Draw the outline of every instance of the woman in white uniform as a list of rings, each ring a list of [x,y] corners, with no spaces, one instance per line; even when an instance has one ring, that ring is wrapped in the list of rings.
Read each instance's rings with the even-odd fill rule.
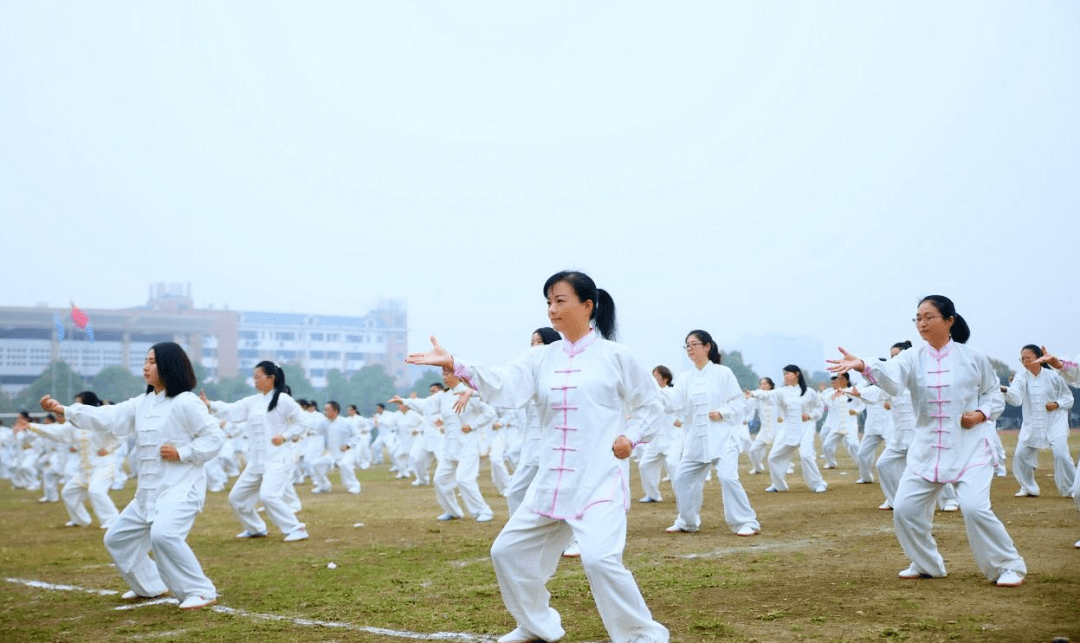
[[[829,417],[832,421],[831,431],[823,439],[823,451],[826,455],[827,463],[824,468],[828,469],[837,468],[836,453],[837,446],[841,443],[845,445],[850,458],[857,464],[859,436],[858,415],[864,408],[863,403],[848,392],[851,386],[849,377],[846,373],[838,376],[834,379],[835,391],[826,400],[829,410]]]
[[[666,466],[669,478],[674,479],[682,453],[682,425],[676,413],[666,413],[657,432],[648,443],[640,446],[642,451],[638,463],[640,481],[645,495],[638,501],[642,503],[651,503],[663,501],[659,487],[661,480],[662,467]],[[673,386],[674,376],[666,366],[660,365],[653,369],[652,374],[662,390]]]
[[[472,366],[453,356],[433,339],[434,351],[410,355],[407,362],[452,368],[493,404],[516,408],[536,400],[542,428],[539,470],[518,511],[514,512],[492,546],[492,558],[504,603],[517,622],[517,627],[498,642],[559,641],[565,634],[559,614],[550,605],[546,586],[572,536],[580,543],[581,558],[599,613],[613,643],[668,643],[669,632],[653,619],[632,575],[622,563],[630,496],[628,458],[635,444],[649,440],[664,412],[660,391],[647,369],[627,348],[610,340],[615,330],[615,308],[611,297],[582,272],[555,273],[543,286],[550,321],[565,339],[543,347],[533,348],[504,368]]]
[[[1023,420],[1013,460],[1013,473],[1021,488],[1015,495],[1019,497],[1036,497],[1041,492],[1035,477],[1039,451],[1048,447],[1052,450],[1054,466],[1054,482],[1061,496],[1066,497],[1071,494],[1076,470],[1070,454],[1067,440],[1069,435],[1068,414],[1073,405],[1073,395],[1067,384],[1057,373],[1037,362],[1044,354],[1038,346],[1031,344],[1022,347],[1020,358],[1024,368],[1007,387],[1001,386],[1007,404],[1023,407]]]
[[[246,466],[229,493],[229,502],[244,529],[236,538],[254,538],[267,536],[267,526],[256,510],[257,503],[261,502],[270,518],[285,536],[284,541],[289,542],[309,539],[306,525],[298,520],[288,501],[295,456],[288,443],[308,432],[308,416],[289,394],[282,369],[270,361],[262,361],[253,368],[253,382],[258,392],[233,403],[206,400],[205,394],[199,395],[210,411],[219,419],[246,423],[249,431],[249,455]]]
[[[1049,353],[1044,345],[1041,349],[1043,355],[1037,361],[1041,364],[1048,365],[1056,369],[1067,384],[1074,387],[1080,387],[1080,355],[1072,360],[1062,360]],[[1080,475],[1075,476],[1071,494],[1079,511],[1080,509]],[[1073,545],[1080,550],[1080,539]]]
[[[759,428],[754,441],[748,452],[748,456],[751,462],[750,474],[767,473],[766,459],[775,440],[776,428],[776,411],[775,404],[770,400],[750,397],[747,402],[749,411],[756,412],[759,420]],[[776,388],[772,379],[764,376],[759,382],[759,389],[770,392]],[[748,419],[753,416],[748,413]]]
[[[765,391],[759,390],[746,393],[756,399],[771,401],[776,407],[776,435],[768,460],[771,483],[764,491],[771,492],[785,492],[789,489],[786,479],[787,471],[797,453],[804,482],[815,493],[824,493],[828,487],[817,466],[815,446],[816,421],[822,417],[823,409],[818,393],[807,387],[801,368],[792,364],[783,368],[783,379],[784,385],[778,389]]]
[[[997,377],[987,357],[965,345],[971,331],[948,298],[936,294],[921,300],[914,321],[926,345],[903,353],[888,362],[865,362],[841,349],[842,359],[829,360],[831,372],[859,371],[891,396],[909,390],[917,416],[914,438],[907,457],[907,469],[901,478],[894,502],[894,524],[901,547],[912,563],[898,574],[903,579],[945,577],[946,569],[931,532],[934,503],[946,483],[954,483],[971,550],[982,573],[999,586],[1010,587],[1021,585],[1027,569],[1004,526],[991,509],[990,490],[996,458],[990,435],[995,432],[994,421],[1005,407]]]
[[[138,485],[134,499],[116,518],[105,534],[104,542],[120,574],[131,589],[123,595],[124,599],[156,597],[170,590],[182,609],[197,609],[216,602],[216,588],[205,574],[185,540],[205,501],[206,483],[203,465],[219,451],[223,442],[223,435],[216,420],[192,391],[197,383],[189,358],[180,346],[172,342],[154,344],[148,352],[143,368],[143,376],[148,385],[146,393],[119,404],[99,407],[75,404],[65,408],[47,395],[41,399],[41,407],[48,411],[62,414],[78,426],[100,432],[111,432],[121,436],[134,432],[136,437],[135,457],[139,460]]]
[[[670,533],[699,531],[705,477],[714,466],[721,485],[725,519],[730,529],[739,536],[752,536],[760,532],[760,524],[738,477],[739,435],[745,402],[744,394],[730,368],[722,365],[718,348],[711,335],[704,330],[693,330],[686,336],[685,349],[694,367],[677,377],[674,387],[663,389],[667,411],[677,413],[686,419],[682,458],[673,481],[678,512],[675,522],[666,530]]]

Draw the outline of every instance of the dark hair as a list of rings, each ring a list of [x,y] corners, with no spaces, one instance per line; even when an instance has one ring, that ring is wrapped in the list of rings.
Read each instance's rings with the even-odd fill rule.
[[[912,343],[909,339],[904,341],[898,342],[892,345],[890,349],[895,348],[899,349],[901,351],[909,349],[914,345]]]
[[[285,376],[283,370],[270,360],[265,360],[258,363],[255,367],[263,371],[266,376],[274,378],[274,393],[266,411],[268,412],[273,411],[277,405],[280,393],[285,392],[289,390],[285,383]]]
[[[851,385],[850,375],[846,372],[838,374],[836,377],[832,378],[834,379],[838,379],[842,377],[849,386]]]
[[[789,364],[782,369],[786,372],[796,373],[798,376],[798,384],[801,390],[800,395],[805,395],[807,387],[802,371],[797,365]]]
[[[769,384],[769,389],[774,391],[775,387],[775,383],[771,378],[767,377],[760,378]]]
[[[341,408],[339,403],[335,401],[331,400],[326,403],[332,407],[335,411],[335,412],[340,413]]]
[[[711,335],[707,331],[701,330],[691,330],[687,336],[687,340],[692,336],[697,338],[703,345],[707,343],[710,347],[708,353],[708,360],[716,364],[722,364],[722,359],[717,346]]]
[[[595,328],[604,339],[614,340],[616,336],[616,316],[615,306],[612,298],[605,290],[597,288],[595,283],[587,274],[577,271],[561,271],[548,278],[543,287],[543,295],[547,298],[554,284],[565,281],[574,291],[580,302],[592,301],[594,305],[589,320],[595,320]]]
[[[445,390],[445,387],[443,383],[439,382],[434,382],[429,385],[429,389],[432,387],[437,387],[440,391]]]
[[[923,303],[930,303],[946,320],[952,318],[954,322],[950,330],[950,337],[955,341],[962,344],[966,343],[970,337],[971,332],[969,327],[965,320],[956,312],[954,304],[949,298],[939,295],[930,295],[920,300],[919,305]]]
[[[561,335],[551,327],[542,327],[535,330],[533,334],[539,335],[545,345],[553,343],[561,339]]]
[[[653,369],[653,372],[659,373],[661,377],[665,379],[668,387],[673,387],[673,375],[670,369],[663,365],[659,365]]]
[[[154,352],[156,365],[160,381],[164,384],[166,397],[172,398],[184,392],[192,391],[197,386],[197,380],[191,362],[183,348],[174,342],[161,342],[152,346],[150,350]],[[148,385],[146,394],[154,393],[153,385]]]
[[[1033,344],[1029,344],[1022,347],[1021,352],[1024,350],[1031,350],[1037,358],[1043,357],[1043,352],[1040,347]]]
[[[103,404],[96,394],[91,391],[84,391],[75,395],[75,399],[81,399],[81,403],[85,405],[98,407]]]
[[[386,408],[384,404],[382,403],[377,403],[375,407],[380,408],[384,410],[384,412]]]
[[[31,421],[32,419],[28,411],[24,410],[19,411],[19,415],[28,421]]]
[[[352,410],[358,414],[359,414],[359,412],[358,407],[354,404],[349,404],[347,408]]]
[[[308,401],[305,399],[297,399],[296,401],[302,408],[306,409],[308,405]]]

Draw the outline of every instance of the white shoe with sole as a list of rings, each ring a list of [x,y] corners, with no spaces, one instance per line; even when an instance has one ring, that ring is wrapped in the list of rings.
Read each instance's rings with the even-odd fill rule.
[[[293,542],[307,540],[309,536],[308,532],[305,527],[301,527],[284,537],[283,542]]]
[[[748,537],[760,534],[760,531],[754,528],[749,525],[743,525],[736,533],[736,535],[744,537]]]
[[[1013,570],[1006,570],[997,578],[996,585],[1000,587],[1019,587],[1023,582],[1024,576]]]
[[[543,643],[543,640],[520,627],[516,627],[515,629],[503,636],[497,639],[497,643]]]
[[[216,603],[216,597],[206,597],[199,595],[192,595],[187,597],[184,601],[179,604],[179,608],[185,610],[190,610],[199,609]]]

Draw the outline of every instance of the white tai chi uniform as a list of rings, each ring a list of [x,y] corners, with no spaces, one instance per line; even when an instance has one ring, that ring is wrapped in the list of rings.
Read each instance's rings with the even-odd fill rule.
[[[224,440],[218,421],[210,415],[204,403],[190,391],[170,398],[162,391],[158,393],[147,393],[118,404],[98,407],[76,404],[64,408],[64,415],[77,426],[100,432],[111,432],[121,437],[134,431],[136,440],[134,456],[139,462],[137,490],[134,499],[116,518],[105,534],[104,543],[123,579],[137,595],[147,597],[159,596],[168,590],[181,602],[193,595],[213,599],[217,596],[213,583],[206,577],[193,552],[185,540],[205,501],[206,483],[203,465],[218,453]],[[159,453],[163,445],[172,445],[179,454],[180,461],[165,461]]]
[[[776,405],[770,400],[751,397],[747,402],[748,418],[753,416],[748,412],[756,411],[760,423],[760,427],[753,443],[748,452],[752,467],[750,473],[763,473],[767,471],[766,458],[775,440],[776,430]]]
[[[443,391],[439,391],[421,400],[412,398],[404,399],[404,404],[418,414],[422,419],[419,434],[415,436],[411,446],[409,457],[410,465],[416,477],[413,485],[418,486],[431,484],[431,464],[435,459],[441,448],[442,432],[435,422],[439,417],[440,401]]]
[[[666,413],[658,424],[659,428],[648,443],[643,444],[638,466],[640,482],[645,495],[640,501],[645,502],[658,502],[663,500],[660,488],[662,467],[666,467],[669,478],[674,479],[677,473],[683,450],[683,428],[675,425],[679,420],[677,413]]]
[[[783,492],[788,490],[786,479],[787,469],[798,452],[804,481],[811,490],[821,493],[828,489],[817,465],[814,441],[816,433],[816,420],[821,417],[823,409],[818,393],[808,388],[803,393],[798,385],[790,385],[768,391],[756,390],[752,392],[753,397],[772,401],[776,408],[776,435],[768,460],[771,484],[767,490]],[[802,419],[803,414],[807,416],[807,420]]]
[[[249,434],[249,453],[246,466],[229,493],[229,501],[237,517],[248,534],[266,534],[266,524],[256,510],[257,503],[261,502],[272,521],[286,535],[305,528],[305,524],[298,521],[287,497],[292,484],[291,476],[296,456],[290,447],[291,440],[306,433],[308,416],[288,393],[280,392],[274,411],[267,411],[275,391],[255,393],[234,403],[210,402],[210,410],[218,418],[247,423]],[[284,437],[284,442],[278,446],[272,442],[276,436]]]
[[[880,478],[880,485],[886,499],[879,509],[891,509],[899,482],[906,468],[907,454],[914,437],[916,418],[910,392],[905,390],[897,395],[889,396],[890,400],[893,431],[892,435],[878,459],[876,465]]]
[[[866,417],[862,439],[860,443],[857,455],[857,459],[859,470],[859,479],[855,482],[866,483],[871,483],[875,480],[873,471],[877,455],[877,450],[880,445],[888,442],[892,434],[892,417],[890,399],[888,395],[878,387],[871,385],[863,389],[857,389],[866,410]]]
[[[989,493],[995,459],[990,436],[995,432],[994,422],[1005,406],[997,377],[989,360],[981,352],[950,340],[940,351],[927,344],[902,352],[888,362],[871,362],[866,365],[866,378],[892,396],[910,390],[917,420],[913,440],[907,456],[907,469],[900,481],[893,504],[897,537],[915,572],[940,577],[946,574],[944,563],[931,532],[935,501],[945,483],[954,483],[963,517],[971,550],[982,573],[992,581],[1008,570],[1024,575],[1027,569],[1004,526],[992,510]],[[966,411],[982,411],[988,420],[969,429],[961,428],[961,417]]]
[[[826,396],[825,402],[828,406],[828,416],[831,421],[831,428],[827,436],[823,436],[823,451],[826,456],[826,468],[837,468],[836,449],[840,442],[844,443],[852,460],[857,463],[858,459],[858,445],[859,439],[858,414],[864,407],[862,402],[841,390]]]
[[[475,429],[496,416],[494,409],[475,395],[470,398],[461,414],[454,411],[453,407],[459,393],[471,391],[462,382],[455,388],[439,396],[439,416],[442,420],[445,434],[433,481],[437,501],[444,513],[459,519],[463,514],[455,495],[455,489],[459,490],[468,511],[474,518],[491,518],[493,511],[482,497],[477,481],[479,473],[479,431],[462,432],[463,426],[467,425]]]
[[[331,483],[328,476],[332,466],[337,465],[341,481],[349,494],[361,494],[361,484],[355,474],[356,454],[360,453],[359,444],[363,437],[355,434],[356,422],[338,414],[333,421],[324,415],[314,430],[324,436],[326,450],[313,465],[316,487],[312,492],[327,493],[331,492]]]
[[[395,446],[392,456],[397,478],[402,479],[407,478],[414,473],[410,463],[410,455],[413,441],[419,433],[423,420],[419,413],[409,412],[408,407],[403,405],[400,410],[395,412],[397,416]]]
[[[745,397],[731,369],[710,361],[700,368],[691,368],[675,379],[675,385],[663,389],[667,411],[680,414],[685,419],[682,458],[673,481],[678,512],[673,528],[693,533],[699,529],[705,477],[714,465],[721,485],[725,520],[733,533],[745,527],[757,531],[761,528],[747,495],[739,480],[738,465],[742,416]],[[710,420],[709,413],[720,412],[720,420]]]
[[[1013,467],[1014,476],[1021,486],[1021,492],[1033,496],[1039,495],[1040,490],[1034,474],[1038,461],[1038,454],[1041,449],[1050,448],[1053,454],[1055,484],[1061,496],[1065,497],[1071,495],[1076,469],[1070,454],[1067,440],[1069,435],[1068,414],[1074,403],[1073,394],[1062,377],[1048,367],[1043,367],[1036,376],[1024,368],[1017,374],[1004,395],[1007,403],[1014,406],[1022,406],[1023,420],[1014,456]],[[1056,402],[1060,407],[1052,411],[1047,411],[1046,406],[1048,402]]]
[[[540,415],[534,400],[530,400],[525,407],[525,424],[522,434],[520,456],[516,467],[506,491],[506,495],[510,515],[514,514],[523,501],[527,490],[536,476],[539,469],[539,457],[542,446],[541,437]]]
[[[107,529],[119,513],[109,494],[115,468],[115,458],[113,454],[120,441],[111,434],[101,433],[79,428],[70,422],[49,425],[33,423],[29,424],[30,429],[39,435],[59,442],[72,445],[75,449],[75,466],[70,477],[61,489],[61,496],[72,525],[89,526],[92,518],[84,505],[88,499],[103,529]]]
[[[1066,383],[1074,387],[1080,387],[1080,355],[1073,360],[1061,360],[1063,368],[1059,373]],[[1080,510],[1080,475],[1075,475],[1074,482],[1071,493],[1078,510]],[[1080,541],[1077,541],[1075,547],[1080,548]]]
[[[477,388],[486,400],[503,407],[520,407],[535,399],[542,426],[538,474],[526,493],[522,506],[514,512],[492,546],[492,558],[504,603],[521,628],[546,641],[556,641],[565,634],[559,613],[550,607],[546,586],[571,538],[578,540],[583,567],[602,620],[613,643],[627,643],[639,635],[654,643],[669,643],[668,629],[653,620],[634,579],[622,562],[630,497],[628,461],[615,458],[611,446],[621,434],[637,444],[650,438],[664,413],[659,388],[649,372],[625,346],[603,339],[593,330],[576,343],[564,340],[532,348],[508,366],[498,368],[472,367],[457,360],[454,371]]]

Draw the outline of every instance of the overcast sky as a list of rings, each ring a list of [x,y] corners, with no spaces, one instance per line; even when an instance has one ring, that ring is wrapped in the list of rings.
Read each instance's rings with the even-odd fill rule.
[[[899,339],[919,340],[910,320],[921,295],[949,295],[973,328],[971,344],[1014,364],[1023,343],[1045,343],[1061,355],[1080,353],[1080,290],[1075,269],[1080,223],[1080,2],[482,2],[260,2],[0,2],[0,219],[6,248],[0,305],[122,307],[144,304],[150,282],[191,282],[196,306],[362,316],[384,296],[407,301],[412,349],[421,348],[432,331],[456,354],[498,364],[523,351],[533,328],[547,323],[541,285],[557,269],[583,269],[616,298],[623,340],[649,365],[664,362],[681,371],[690,364],[679,349],[688,330],[704,327],[725,344],[768,331],[808,336],[873,357]]]

